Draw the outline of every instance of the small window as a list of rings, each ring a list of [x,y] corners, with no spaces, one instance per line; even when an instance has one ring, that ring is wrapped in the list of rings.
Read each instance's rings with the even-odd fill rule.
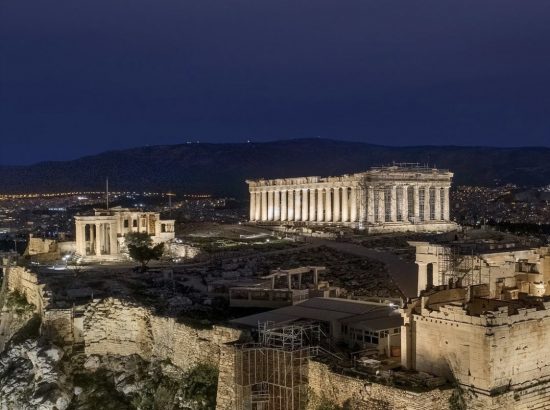
[[[161,232],[166,232],[166,224],[161,224]]]
[[[136,228],[138,227],[138,223],[137,220],[133,220],[133,227]]]
[[[126,220],[124,220],[124,228],[128,228],[129,226],[129,222],[126,218]]]

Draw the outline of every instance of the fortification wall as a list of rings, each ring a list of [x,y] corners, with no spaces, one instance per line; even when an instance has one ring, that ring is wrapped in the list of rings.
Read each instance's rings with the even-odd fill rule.
[[[39,284],[36,274],[23,267],[15,266],[10,266],[6,271],[5,277],[7,289],[12,292],[17,291],[24,295],[29,303],[33,304],[36,308],[38,313],[42,314],[46,302],[43,293],[43,289],[44,285]]]
[[[447,316],[445,320],[441,317],[428,317],[415,315],[412,324],[412,341],[414,353],[412,367],[417,370],[445,377],[449,380],[455,378],[463,385],[475,385],[482,389],[490,390],[492,386],[492,375],[488,363],[490,355],[490,349],[485,332],[485,328],[471,323],[463,323],[449,320],[453,317]]]
[[[222,345],[220,351],[218,385],[216,403],[216,410],[234,410],[236,402],[236,393],[234,380],[235,378],[235,351],[233,347],[229,345]]]
[[[150,327],[150,316],[149,311],[143,308],[121,300],[110,298],[94,301],[86,307],[84,318],[82,337],[85,345],[85,354],[90,355],[128,355],[137,354],[148,360],[151,356],[153,340]]]
[[[550,345],[550,303],[545,303],[546,310],[519,309],[517,314],[509,315],[507,307],[502,307],[497,311],[478,316],[467,315],[463,308],[450,306],[441,307],[440,312],[423,309],[422,315],[412,315],[412,342],[415,355],[412,365],[414,369],[428,372],[449,378],[453,376],[462,386],[473,386],[480,392],[497,394],[508,389],[520,390],[545,380],[550,380],[550,357],[546,351],[546,346]]]
[[[323,398],[341,406],[346,404],[355,409],[365,409],[422,410],[428,409],[433,410],[449,410],[450,399],[453,393],[453,389],[436,389],[421,393],[403,390],[392,387],[338,374],[331,371],[327,365],[314,361],[310,361],[308,376],[311,395],[307,410],[315,410]]]
[[[239,339],[241,332],[237,330],[214,325],[213,329],[196,329],[184,324],[176,322],[173,318],[166,318],[155,316],[150,316],[150,326],[153,343],[152,356],[159,359],[169,359],[176,365],[185,370],[199,363],[210,363],[218,365],[220,358],[222,346],[226,343]]]

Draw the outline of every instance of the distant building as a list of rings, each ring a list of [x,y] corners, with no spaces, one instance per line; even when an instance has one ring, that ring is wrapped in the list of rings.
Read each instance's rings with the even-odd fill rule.
[[[332,177],[312,176],[308,177],[266,180],[248,180],[250,195],[250,222],[269,225],[342,226],[366,230],[370,233],[418,231],[450,231],[456,229],[456,224],[450,221],[449,191],[453,173],[446,170],[424,167],[414,164],[399,164],[393,166],[374,168],[362,173]]]
[[[328,282],[323,281],[319,281],[319,273],[325,271],[326,267],[316,266],[309,266],[286,270],[279,269],[272,271],[269,275],[259,278],[257,284],[241,284],[228,288],[229,302],[231,307],[246,307],[275,308],[292,305],[313,297],[339,297],[343,293],[343,289],[334,286],[330,286]]]
[[[124,243],[123,239],[126,234],[132,232],[143,232],[151,236],[154,243],[159,243],[171,240],[175,238],[174,226],[175,220],[161,220],[159,212],[146,212],[134,209],[116,207],[109,209],[94,209],[94,215],[88,216],[75,215],[76,235],[76,253],[84,258],[103,259],[116,259],[122,256],[121,251]]]

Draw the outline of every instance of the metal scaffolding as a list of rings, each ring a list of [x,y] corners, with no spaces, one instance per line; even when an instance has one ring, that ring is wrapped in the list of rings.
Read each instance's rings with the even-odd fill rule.
[[[459,283],[463,286],[478,285],[476,284],[487,283],[485,278],[482,277],[482,271],[481,266],[483,262],[479,254],[475,251],[474,246],[460,245],[462,246],[441,246],[438,250],[438,272],[441,284]]]
[[[318,346],[322,333],[319,323],[307,323],[278,327],[272,327],[273,323],[266,322],[258,324],[258,333],[259,343],[243,345],[236,348],[235,355],[235,391],[236,395],[235,408],[239,410],[298,410],[305,409],[307,405],[308,375],[308,360],[318,353]]]

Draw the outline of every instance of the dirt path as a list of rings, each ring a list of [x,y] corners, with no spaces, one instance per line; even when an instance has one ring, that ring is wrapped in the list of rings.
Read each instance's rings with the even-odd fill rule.
[[[371,249],[365,247],[357,244],[346,242],[340,242],[329,240],[312,238],[309,242],[326,246],[339,251],[380,261],[387,266],[388,272],[405,296],[410,297],[417,297],[417,269],[416,264],[403,260],[396,255],[388,252]]]

